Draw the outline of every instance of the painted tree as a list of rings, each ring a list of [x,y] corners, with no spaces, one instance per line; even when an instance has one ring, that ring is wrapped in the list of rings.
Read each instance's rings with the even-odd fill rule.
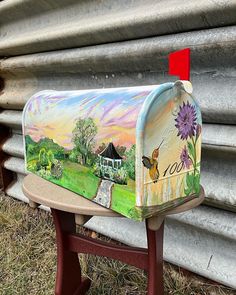
[[[126,151],[126,147],[121,145],[122,146],[118,145],[117,144],[116,149],[117,151],[120,156],[123,157],[125,155]]]
[[[126,159],[124,165],[129,177],[134,180],[135,180],[135,155],[136,145],[132,145],[130,149],[125,153]]]
[[[104,142],[97,148],[97,150],[95,152],[97,155],[101,153],[103,151],[104,151],[107,146]]]
[[[116,150],[121,157],[123,157],[124,156],[126,151],[126,147],[121,145],[122,146],[118,145],[114,147],[116,148]],[[96,155],[97,153],[97,155],[101,153],[101,152],[105,150],[108,145],[109,144],[107,144],[103,142],[97,149],[95,152]]]
[[[84,119],[80,118],[76,121],[76,125],[73,131],[73,136],[72,140],[75,146],[75,148],[74,148],[81,157],[81,161],[83,165],[87,164],[88,157],[92,154],[92,149],[94,145],[94,137],[96,136],[97,132],[97,127],[92,118],[89,117]]]
[[[35,148],[33,144],[28,144],[27,147],[27,153],[33,155],[35,151]]]

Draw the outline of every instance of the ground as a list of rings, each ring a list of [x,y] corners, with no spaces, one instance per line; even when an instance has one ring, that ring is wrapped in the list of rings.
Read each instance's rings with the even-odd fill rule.
[[[23,203],[15,200],[0,193],[0,295],[29,295],[50,295],[54,294],[54,284],[56,268],[55,232],[50,214],[41,210],[33,210]],[[117,261],[105,258],[101,258],[90,255],[80,255],[80,259],[84,275],[88,277],[92,280],[92,285],[88,295],[144,295],[146,287],[146,276],[145,272]],[[188,273],[184,273],[179,269],[169,264],[165,263],[164,273],[165,289],[165,294],[180,295],[235,295],[236,291],[230,289],[222,286],[216,286],[202,278]],[[82,228],[78,228],[79,231],[90,236],[115,243],[107,238]]]

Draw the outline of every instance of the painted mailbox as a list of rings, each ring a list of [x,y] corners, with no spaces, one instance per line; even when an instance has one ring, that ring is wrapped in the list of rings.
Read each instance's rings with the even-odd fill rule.
[[[191,83],[187,81],[178,81],[174,83],[167,83],[160,85],[107,89],[72,91],[43,91],[35,94],[26,104],[23,115],[23,128],[25,147],[26,169],[48,180],[95,202],[136,220],[142,220],[157,213],[179,205],[188,200],[199,195],[200,188],[201,116],[200,110],[191,94]]]

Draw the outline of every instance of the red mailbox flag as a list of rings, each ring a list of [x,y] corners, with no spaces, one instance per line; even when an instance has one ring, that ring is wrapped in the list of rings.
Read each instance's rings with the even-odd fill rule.
[[[172,75],[179,76],[180,80],[190,80],[190,49],[188,48],[182,50],[174,52],[169,54],[169,75]]]

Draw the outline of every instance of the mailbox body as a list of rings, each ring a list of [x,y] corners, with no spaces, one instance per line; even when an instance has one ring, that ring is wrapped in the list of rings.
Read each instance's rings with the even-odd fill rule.
[[[199,195],[200,187],[201,126],[202,125],[200,109],[190,93],[186,91],[185,83],[188,87],[190,82],[178,82],[159,85],[91,90],[69,91],[44,91],[37,93],[29,99],[24,109],[23,118],[23,126],[26,166],[27,171],[38,175],[95,202],[136,220],[142,220],[163,211],[177,206],[190,199]]]

